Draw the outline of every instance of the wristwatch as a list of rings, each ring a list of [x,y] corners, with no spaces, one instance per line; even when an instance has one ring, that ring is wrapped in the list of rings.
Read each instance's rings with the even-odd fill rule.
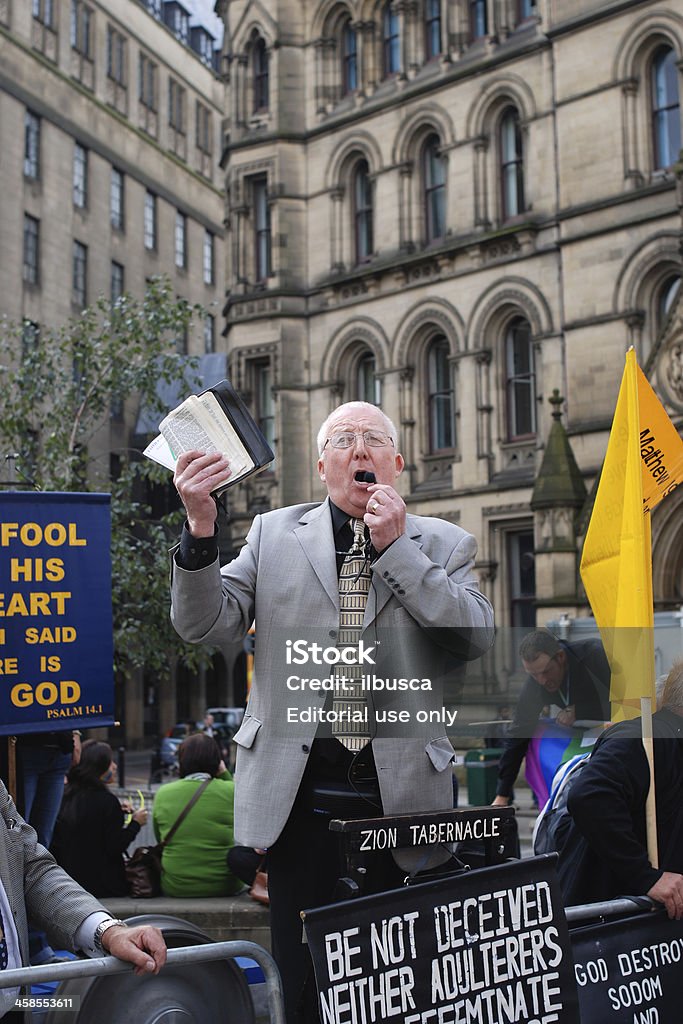
[[[112,918],[105,918],[95,929],[93,940],[93,946],[100,954],[105,952],[102,942],[103,935],[108,929],[114,926],[122,926],[126,928],[129,926],[124,921]]]

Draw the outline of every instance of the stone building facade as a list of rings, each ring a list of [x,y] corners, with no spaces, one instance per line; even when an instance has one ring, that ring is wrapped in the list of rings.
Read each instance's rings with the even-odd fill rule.
[[[168,273],[178,295],[209,308],[213,315],[213,337],[200,325],[187,347],[195,354],[214,347],[220,335],[220,302],[224,272],[222,180],[218,166],[225,85],[214,69],[215,40],[206,29],[191,25],[184,4],[129,0],[1,0],[0,7],[0,163],[3,185],[0,195],[3,253],[0,265],[0,308],[6,316],[32,324],[60,325],[97,297],[127,292],[141,297],[148,276]],[[175,29],[169,13],[166,7],[186,14]]]
[[[223,179],[219,166],[225,85],[219,71],[220,41],[183,0],[0,0],[0,240],[0,312],[32,332],[44,325],[60,326],[99,296],[115,298],[124,291],[141,298],[149,276],[167,274],[177,295],[204,306],[210,316],[179,343],[195,356],[220,348],[224,278]],[[141,740],[145,727],[156,730],[157,724],[144,721],[160,707],[160,726],[165,729],[177,720],[175,685],[158,696],[141,676],[127,681],[124,705],[118,707],[126,723],[128,743]],[[98,438],[104,467],[110,450],[130,445],[134,421],[114,417]]]
[[[584,519],[578,506],[579,476],[589,494],[602,461],[627,348],[631,344],[677,424],[683,417],[682,327],[679,310],[681,218],[674,166],[681,146],[682,0],[215,0],[225,27],[219,75],[181,0],[0,0],[1,310],[30,324],[61,323],[90,299],[123,288],[138,295],[148,275],[169,272],[178,294],[215,311],[214,331],[188,339],[188,352],[226,352],[231,374],[277,452],[274,467],[230,493],[232,520],[222,528],[225,551],[240,547],[255,511],[323,496],[315,470],[317,426],[338,402],[362,397],[378,402],[399,426],[406,468],[399,485],[410,511],[452,519],[479,538],[478,573],[503,628],[586,611],[576,573]],[[682,493],[675,493],[653,515],[653,573],[657,608],[675,608],[683,599]],[[545,500],[564,489],[538,487],[550,438],[551,426],[575,478],[566,505]],[[224,679],[192,691],[229,701],[235,694],[231,664]],[[131,713],[144,695],[141,684],[130,692]],[[513,645],[501,670],[514,672]],[[174,716],[168,699],[164,727]]]
[[[531,501],[553,418],[549,401],[555,390],[565,399],[561,423],[589,492],[602,461],[627,349],[632,344],[677,423],[683,406],[664,379],[680,368],[680,328],[670,327],[669,356],[655,356],[675,307],[681,272],[681,227],[674,166],[679,154],[683,2],[647,0],[218,0],[226,27],[224,55],[229,71],[224,153],[227,261],[226,337],[232,374],[277,444],[274,472],[255,478],[233,497],[233,532],[238,542],[255,510],[320,497],[314,440],[318,425],[338,402],[362,397],[377,400],[399,426],[407,468],[399,484],[410,511],[452,519],[478,536],[480,577],[502,627],[533,624],[538,601],[544,617],[587,612],[576,573],[582,516],[576,501],[561,509]],[[680,499],[675,495],[654,516],[655,597],[658,607],[677,606],[683,593]],[[561,572],[545,556],[541,574],[539,552],[561,551]]]

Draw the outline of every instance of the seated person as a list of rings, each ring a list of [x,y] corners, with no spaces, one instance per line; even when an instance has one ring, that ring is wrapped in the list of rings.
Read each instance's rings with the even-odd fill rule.
[[[108,788],[116,780],[116,767],[110,745],[101,741],[87,740],[82,747],[80,762],[69,770],[65,792],[55,828],[51,849],[58,863],[81,885],[96,896],[124,896],[128,893],[123,854],[147,820],[147,811],[143,809],[136,811],[128,825],[124,827],[124,813],[118,799]]]
[[[257,871],[267,871],[266,860],[266,853],[265,849],[235,846],[228,849],[227,861],[232,873],[250,887],[253,885]]]
[[[221,758],[220,751],[214,739],[204,733],[197,733],[184,740],[179,749],[179,780],[163,785],[155,795],[153,813],[154,830],[158,840],[163,841],[196,791],[206,779],[211,780],[163,850],[162,861],[162,890],[165,895],[176,897],[203,897],[232,895],[243,888],[242,882],[231,873],[227,865],[227,852],[234,844],[233,824],[234,783]]]

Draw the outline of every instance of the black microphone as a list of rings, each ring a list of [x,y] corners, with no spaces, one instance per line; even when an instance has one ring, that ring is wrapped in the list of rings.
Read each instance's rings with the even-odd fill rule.
[[[356,471],[354,479],[358,482],[364,482],[370,484],[376,483],[376,476],[373,472],[369,471]]]

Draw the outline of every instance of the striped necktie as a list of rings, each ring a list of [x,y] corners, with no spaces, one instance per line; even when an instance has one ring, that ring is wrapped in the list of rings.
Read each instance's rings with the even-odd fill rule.
[[[340,623],[338,648],[357,647],[360,641],[371,576],[364,523],[362,519],[351,520],[354,537],[353,544],[341,567],[339,578]],[[348,749],[355,752],[360,750],[369,742],[368,704],[362,688],[362,665],[346,665],[341,659],[337,664],[335,674],[337,678],[345,677],[343,689],[334,690],[332,709],[342,721],[333,721],[332,734]]]

